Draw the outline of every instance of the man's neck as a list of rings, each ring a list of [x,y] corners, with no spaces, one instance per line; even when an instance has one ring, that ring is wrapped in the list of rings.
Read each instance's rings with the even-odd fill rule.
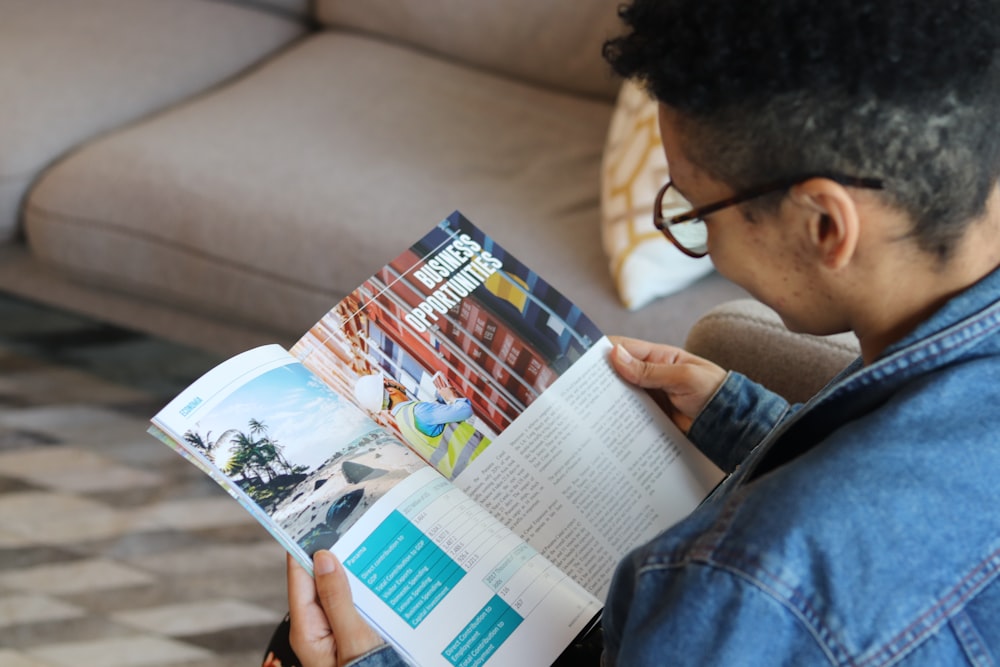
[[[889,346],[900,340],[929,318],[949,300],[969,288],[1000,266],[1000,189],[991,198],[987,216],[971,224],[949,258],[943,262],[927,253],[914,249],[910,252],[887,253],[875,277],[868,285],[862,308],[857,311],[853,328],[859,339],[864,363],[870,364]]]

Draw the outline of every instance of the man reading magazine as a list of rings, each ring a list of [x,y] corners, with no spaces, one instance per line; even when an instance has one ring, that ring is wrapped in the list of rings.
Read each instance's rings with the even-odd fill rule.
[[[628,33],[607,43],[604,53],[619,74],[642,81],[660,104],[661,132],[672,180],[663,186],[691,203],[687,213],[654,211],[656,225],[688,255],[710,254],[718,270],[777,311],[793,331],[822,335],[851,330],[860,340],[862,356],[806,405],[795,408],[745,378],[666,345],[619,339],[611,358],[623,378],[668,395],[676,422],[703,451],[732,475],[692,516],[633,551],[618,567],[604,609],[604,665],[904,665],[993,664],[1000,660],[1000,495],[993,473],[1000,470],[1000,149],[1000,3],[995,0],[880,0],[876,2],[765,0],[637,0],[621,11]],[[395,665],[399,661],[354,611],[344,570],[329,553],[319,552],[315,581],[290,561],[291,642],[305,667]]]
[[[724,473],[690,443],[644,390],[619,378],[609,360],[613,345],[580,308],[456,210],[332,307],[289,349],[271,343],[225,359],[186,388],[153,417],[149,431],[223,486],[308,572],[317,551],[329,550],[344,562],[360,614],[408,663],[431,667],[551,663],[600,643],[596,626],[615,566],[635,546],[688,515],[720,482]],[[278,645],[284,624],[278,628],[267,667],[293,667],[299,660]]]

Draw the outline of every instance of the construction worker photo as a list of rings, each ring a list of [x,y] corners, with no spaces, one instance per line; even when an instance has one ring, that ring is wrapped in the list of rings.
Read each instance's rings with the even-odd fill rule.
[[[407,390],[400,382],[379,373],[360,377],[355,386],[355,396],[359,404],[380,422],[393,424],[407,445],[449,479],[454,478],[490,444],[490,440],[481,434],[470,421],[474,415],[471,401],[457,392],[442,373],[435,374],[433,380],[436,395],[434,401],[425,401],[412,398]]]

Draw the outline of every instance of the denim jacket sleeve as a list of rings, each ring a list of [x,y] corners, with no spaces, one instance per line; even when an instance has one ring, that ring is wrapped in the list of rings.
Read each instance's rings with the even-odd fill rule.
[[[384,644],[356,658],[347,664],[345,667],[407,667],[407,664],[391,646]]]
[[[723,383],[694,421],[688,433],[690,440],[719,468],[728,473],[732,472],[759,443],[785,418],[794,410],[785,399],[736,372],[730,372]]]

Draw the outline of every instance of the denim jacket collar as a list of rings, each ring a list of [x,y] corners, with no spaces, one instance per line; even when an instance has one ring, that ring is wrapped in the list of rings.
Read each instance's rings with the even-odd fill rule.
[[[774,432],[750,458],[739,476],[741,481],[751,481],[802,454],[801,442],[818,442],[853,416],[864,414],[875,408],[913,378],[929,371],[966,358],[981,342],[989,340],[1000,328],[1000,269],[997,269],[951,300],[901,340],[890,346],[870,365],[864,366],[860,358],[850,365],[799,411]]]

